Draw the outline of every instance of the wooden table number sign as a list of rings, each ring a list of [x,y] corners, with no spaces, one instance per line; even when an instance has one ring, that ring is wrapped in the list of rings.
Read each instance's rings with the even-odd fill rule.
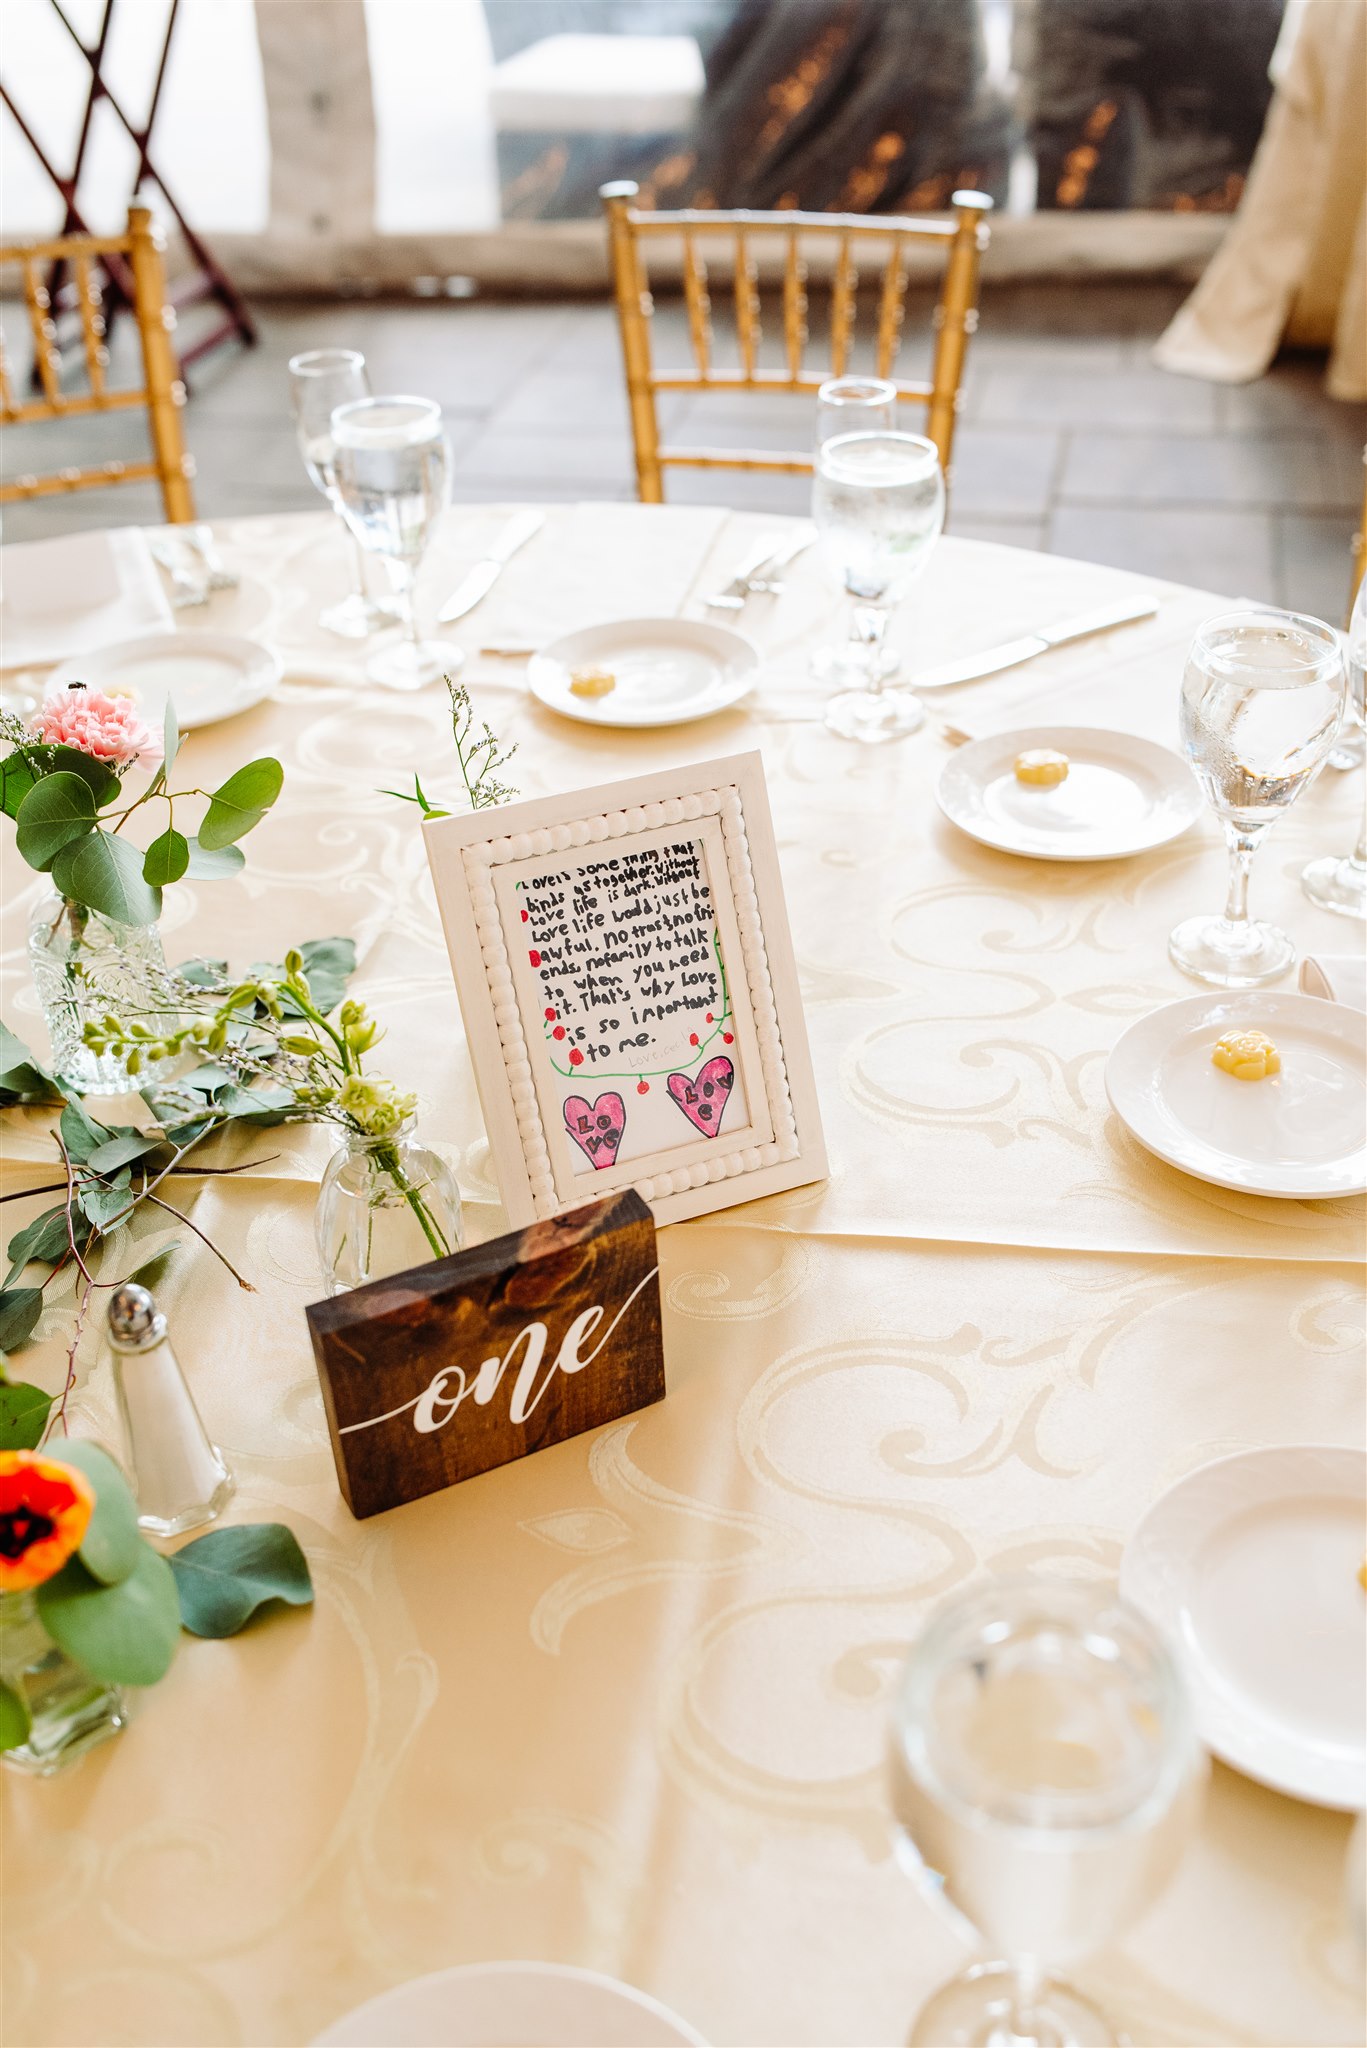
[[[466,1251],[307,1307],[307,1314],[341,1491],[359,1519],[438,1490],[652,1403],[665,1393],[655,1227],[651,1211],[638,1193],[628,1188]]]

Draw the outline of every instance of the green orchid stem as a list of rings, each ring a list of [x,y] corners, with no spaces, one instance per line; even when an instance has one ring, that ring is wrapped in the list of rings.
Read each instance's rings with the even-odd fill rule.
[[[414,1188],[403,1169],[396,1146],[387,1145],[376,1149],[375,1156],[394,1181],[416,1217],[435,1258],[449,1256],[450,1247],[430,1214],[418,1190]]]

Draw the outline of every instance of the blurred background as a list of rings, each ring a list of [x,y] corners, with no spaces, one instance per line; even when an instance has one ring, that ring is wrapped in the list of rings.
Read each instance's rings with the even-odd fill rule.
[[[0,35],[0,229],[9,244],[60,231],[72,197],[86,227],[117,230],[138,184],[169,232],[202,516],[316,505],[288,432],[287,357],[303,347],[350,344],[365,350],[374,384],[440,398],[457,456],[457,499],[632,497],[630,441],[597,188],[607,178],[637,179],[646,205],[934,213],[962,186],[989,193],[996,209],[956,451],[952,531],[1100,561],[1338,617],[1362,498],[1367,367],[1348,298],[1361,265],[1361,0],[1011,0],[5,0]],[[7,507],[6,539],[160,517],[151,486]],[[796,425],[772,399],[749,416],[704,393],[671,422],[718,440],[790,446]],[[805,478],[680,473],[669,494],[786,511],[806,504]],[[71,435],[71,462],[108,459],[139,424],[114,416],[42,428],[44,468]],[[930,282],[908,306],[907,374],[929,346]],[[12,376],[25,374],[24,308],[6,308]],[[29,462],[23,427],[7,429],[2,459],[10,473]],[[683,320],[667,289],[657,295],[662,337]],[[1305,160],[1310,131],[1327,134],[1332,164]],[[113,320],[112,353],[135,350],[131,320]],[[1207,297],[1183,323],[1183,302],[1205,272]],[[170,200],[204,245],[186,243]],[[1212,265],[1227,235],[1228,278]]]

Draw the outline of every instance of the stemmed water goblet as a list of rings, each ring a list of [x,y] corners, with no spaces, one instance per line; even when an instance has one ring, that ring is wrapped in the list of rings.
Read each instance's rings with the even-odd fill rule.
[[[1248,883],[1253,856],[1270,826],[1314,778],[1334,745],[1345,699],[1345,671],[1340,636],[1321,620],[1269,608],[1245,607],[1217,616],[1199,628],[1188,655],[1182,687],[1181,729],[1184,751],[1207,798],[1224,825],[1231,865],[1224,914],[1186,919],[1169,936],[1172,962],[1194,979],[1217,987],[1252,988],[1277,980],[1293,963],[1296,949],[1285,932],[1248,916]]]
[[[364,355],[356,350],[336,348],[305,351],[292,357],[289,363],[292,405],[299,447],[310,480],[341,518],[334,481],[331,415],[339,405],[369,396],[370,389]],[[341,637],[359,639],[396,622],[399,613],[392,601],[376,600],[367,589],[364,551],[353,536],[355,587],[347,597],[323,610],[318,623]]]
[[[438,403],[418,397],[370,397],[340,406],[332,415],[335,487],[342,514],[363,548],[382,556],[395,590],[403,632],[400,642],[371,657],[366,666],[367,679],[394,690],[414,690],[458,670],[462,660],[460,651],[448,643],[421,641],[413,610],[413,585],[418,567],[448,498],[451,456]]]
[[[932,1995],[909,2039],[930,2048],[972,2043],[992,2048],[1106,2048],[1120,2038],[1106,2014],[1053,1972],[1072,1968],[1136,1921],[1169,1881],[1199,1811],[1206,1770],[1186,1689],[1168,1651],[1148,1623],[1106,1586],[1014,1579],[993,1581],[956,1598],[933,1618],[911,1652],[898,1695],[891,1748],[892,1796],[908,1864],[1004,1959],[978,1962]]]
[[[897,428],[897,387],[891,380],[877,377],[841,376],[827,379],[817,392],[815,440],[818,449],[828,440],[840,435],[857,432],[894,432]]]
[[[935,445],[924,437],[897,432],[863,431],[837,435],[817,447],[812,513],[826,557],[855,603],[851,639],[844,647],[820,649],[811,661],[814,674],[845,684],[826,706],[826,725],[843,736],[874,744],[915,732],[925,720],[924,708],[910,691],[887,689],[886,630],[891,613],[923,570],[943,528],[945,509],[944,482]]]
[[[1310,863],[1302,872],[1302,887],[1312,902],[1335,913],[1363,919],[1367,917],[1367,823],[1365,819],[1353,853],[1341,857],[1325,856]],[[1359,588],[1348,627],[1347,642],[1348,690],[1346,720],[1356,726],[1358,734],[1367,741],[1367,580]]]

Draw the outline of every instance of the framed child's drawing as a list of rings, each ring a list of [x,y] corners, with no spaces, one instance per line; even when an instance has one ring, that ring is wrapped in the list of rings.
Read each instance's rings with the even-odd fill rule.
[[[426,822],[426,842],[495,1166],[510,1222],[517,1228],[597,1195],[634,1185],[665,1223],[821,1179],[826,1160],[761,759],[749,753],[554,797]]]

